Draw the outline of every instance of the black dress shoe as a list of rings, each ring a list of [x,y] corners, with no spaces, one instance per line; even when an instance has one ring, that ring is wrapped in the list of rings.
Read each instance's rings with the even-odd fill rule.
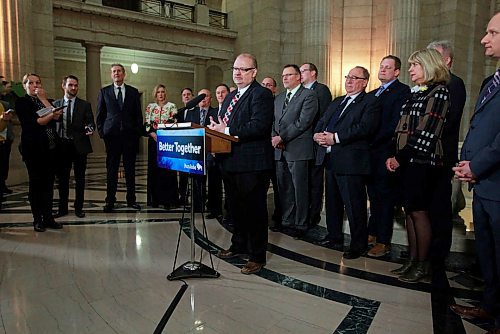
[[[60,211],[58,211],[55,213],[53,215],[54,218],[59,218],[67,215],[68,213],[68,211],[58,210]]]
[[[127,207],[132,208],[136,210],[141,210],[141,206],[137,203],[131,203],[127,204]]]
[[[280,225],[273,225],[275,226],[270,226],[269,229],[274,232],[281,232],[283,231],[283,227]]]
[[[35,223],[34,226],[34,231],[39,232],[45,232],[46,230],[46,229],[43,224],[44,223]]]
[[[75,210],[75,216],[77,216],[79,218],[84,218],[86,215],[84,211],[82,210]]]
[[[302,239],[306,236],[307,232],[307,230],[297,229],[292,229],[288,234],[296,240],[298,240]]]
[[[110,213],[114,211],[114,204],[105,204],[103,208],[103,212],[108,213]]]
[[[48,219],[50,220],[44,221],[44,225],[48,228],[53,229],[62,229],[63,227],[63,225],[57,222],[52,219]]]
[[[220,216],[222,215],[220,214],[212,213],[208,213],[210,214],[207,214],[205,218],[208,219],[215,219]]]
[[[347,250],[347,251],[343,253],[343,258],[348,259],[355,259],[359,258],[362,254],[362,252],[358,250],[350,249]]]

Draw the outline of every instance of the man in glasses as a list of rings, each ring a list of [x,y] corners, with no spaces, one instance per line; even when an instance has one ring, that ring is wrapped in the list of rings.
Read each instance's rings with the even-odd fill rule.
[[[314,139],[320,146],[316,155],[316,165],[325,164],[326,172],[326,219],[328,234],[324,241],[334,247],[339,249],[343,248],[343,224],[344,206],[349,221],[351,240],[349,248],[342,256],[346,259],[354,259],[360,257],[367,249],[367,198],[365,185],[366,179],[371,170],[369,145],[377,128],[380,110],[377,99],[374,95],[367,95],[365,91],[369,78],[369,72],[363,67],[355,66],[345,78],[345,89],[347,94],[336,98],[330,105],[319,121],[315,129]]]
[[[273,149],[270,138],[273,118],[273,97],[270,90],[261,86],[255,79],[257,74],[257,60],[253,55],[245,53],[237,57],[232,67],[233,80],[238,89],[229,94],[224,101],[217,120],[211,119],[210,129],[238,137],[240,141],[232,143],[230,153],[216,155],[222,164],[223,177],[228,187],[226,195],[230,197],[230,203],[229,207],[234,223],[234,231],[229,249],[220,251],[218,255],[221,258],[232,258],[244,253],[249,254],[249,259],[240,272],[244,274],[251,274],[259,272],[266,263],[267,239],[268,235],[267,230],[268,219],[267,214],[267,193],[270,175],[273,164]]]

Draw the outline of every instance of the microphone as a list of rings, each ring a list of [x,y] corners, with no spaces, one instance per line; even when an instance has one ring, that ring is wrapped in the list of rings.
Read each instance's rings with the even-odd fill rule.
[[[206,96],[207,95],[203,93],[199,95],[192,99],[186,103],[185,109],[190,109],[196,107]]]

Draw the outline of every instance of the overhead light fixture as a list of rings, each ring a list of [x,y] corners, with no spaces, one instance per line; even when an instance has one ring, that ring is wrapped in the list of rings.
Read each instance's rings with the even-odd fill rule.
[[[131,66],[131,72],[134,74],[138,73],[138,64],[136,63],[132,63]]]

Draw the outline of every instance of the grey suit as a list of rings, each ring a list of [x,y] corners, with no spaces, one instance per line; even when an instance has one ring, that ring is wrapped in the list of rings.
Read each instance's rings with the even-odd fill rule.
[[[283,149],[275,149],[276,170],[282,211],[282,224],[300,230],[306,230],[308,221],[309,201],[309,180],[308,175],[309,161],[314,158],[313,141],[313,123],[318,111],[318,96],[312,91],[301,86],[291,98],[286,109],[284,105],[287,91],[277,96],[274,102],[274,121],[272,135],[281,137],[284,145]]]
[[[475,231],[477,252],[485,284],[483,295],[483,307],[490,315],[494,315],[497,325],[500,321],[500,194],[500,85],[495,88],[485,101],[482,101],[485,96],[490,80],[485,86],[478,98],[475,108],[475,112],[472,118],[469,131],[462,147],[461,159],[470,161],[470,168],[476,179],[474,186],[473,209],[473,216]]]

